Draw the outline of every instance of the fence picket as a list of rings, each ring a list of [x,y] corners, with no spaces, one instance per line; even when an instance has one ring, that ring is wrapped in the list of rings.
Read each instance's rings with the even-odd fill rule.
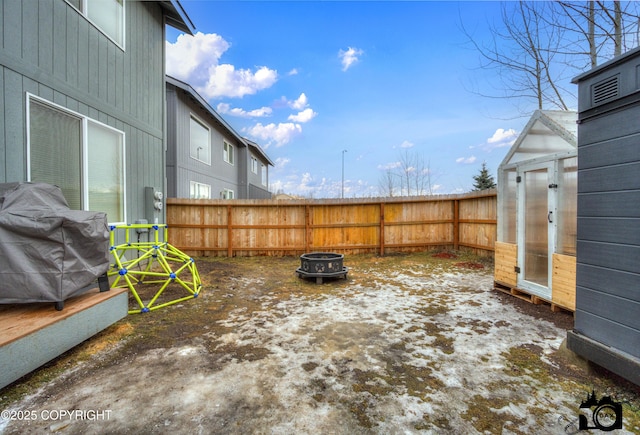
[[[423,197],[367,199],[313,200],[205,200],[167,198],[167,222],[169,226],[171,243],[179,249],[194,256],[298,255],[314,251],[329,251],[347,254],[409,252],[433,247],[452,248],[464,247],[473,249],[478,253],[492,255],[496,238],[497,216],[497,196],[494,190],[457,195],[446,195]]]

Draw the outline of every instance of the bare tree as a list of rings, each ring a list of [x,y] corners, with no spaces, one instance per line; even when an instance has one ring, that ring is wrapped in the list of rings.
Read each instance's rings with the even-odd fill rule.
[[[395,189],[396,183],[395,179],[395,175],[391,169],[386,169],[379,181],[379,191],[381,196],[392,197],[396,195]]]
[[[423,156],[416,152],[410,152],[407,150],[400,154],[397,162],[391,167],[386,169],[380,179],[379,184],[380,194],[383,196],[408,196],[429,195],[433,194],[433,178],[429,163],[425,164]]]
[[[566,110],[573,105],[575,90],[563,87],[569,84],[569,79],[588,68],[596,66],[600,59],[607,59],[614,55],[618,55],[638,44],[638,3],[630,2],[591,0],[586,2],[549,2],[523,1],[502,3],[501,25],[493,25],[490,30],[492,37],[490,41],[479,41],[463,28],[473,46],[480,55],[480,69],[494,70],[500,82],[498,86],[499,92],[485,95],[494,98],[512,98],[533,103],[539,109],[557,109]],[[522,114],[528,114],[530,110],[524,109]]]
[[[589,45],[588,56],[591,67],[598,65],[600,60],[607,60],[613,56],[617,56],[633,48],[638,46],[638,19],[639,8],[637,2],[626,2],[614,1],[610,2],[591,0],[587,2],[572,2],[560,1],[556,3],[559,20],[553,24],[563,26],[567,30],[569,38],[573,42],[566,53],[572,55],[585,55],[585,50],[579,48],[585,43]]]
[[[527,2],[522,1],[515,3],[503,3],[501,7],[502,26],[493,25],[490,30],[492,37],[491,41],[477,41],[463,28],[470,41],[480,56],[480,70],[494,70],[500,83],[497,87],[501,91],[497,94],[483,95],[494,98],[510,98],[534,100],[537,108],[541,109],[547,105],[564,110],[568,108],[565,97],[566,92],[556,84],[559,72],[553,69],[556,54],[561,46],[563,38],[563,29],[549,24],[543,17],[549,13],[551,7],[548,2]]]

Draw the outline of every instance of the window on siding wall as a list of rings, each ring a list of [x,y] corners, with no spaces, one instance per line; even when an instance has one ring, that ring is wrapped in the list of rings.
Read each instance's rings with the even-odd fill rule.
[[[261,166],[261,181],[263,186],[267,186],[267,168],[263,163]]]
[[[234,191],[229,189],[224,188],[221,194],[222,199],[233,199],[235,198]]]
[[[119,131],[87,119],[87,143],[86,147],[87,157],[87,173],[86,186],[87,210],[105,211],[110,219],[120,222],[125,221],[124,210],[124,155],[123,150],[124,134]]]
[[[190,181],[190,199],[211,199],[211,186],[207,184],[195,182],[196,181]]]
[[[108,37],[121,47],[124,48],[125,42],[125,15],[124,0],[66,0],[72,5]]]
[[[211,164],[210,155],[210,131],[204,124],[191,115],[190,122],[190,154],[191,158],[198,160],[209,165]]]
[[[223,160],[228,163],[233,165],[234,163],[234,149],[233,145],[229,144],[228,142],[224,141],[223,146]]]
[[[258,172],[258,161],[255,157],[251,156],[251,169],[252,173],[257,174]]]
[[[29,181],[49,183],[60,187],[71,209],[106,212],[109,223],[120,223],[125,221],[125,194],[124,133],[86,117],[32,97],[28,98],[29,126]]]

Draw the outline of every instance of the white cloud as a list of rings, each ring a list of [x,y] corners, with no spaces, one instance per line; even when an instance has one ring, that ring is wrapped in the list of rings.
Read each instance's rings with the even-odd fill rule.
[[[247,111],[243,109],[239,108],[233,108],[227,103],[219,103],[216,108],[216,111],[221,114],[230,114],[228,115],[244,118],[252,118],[267,117],[272,114],[272,109],[269,107],[263,107]]]
[[[490,151],[494,149],[503,147],[512,146],[518,136],[517,130],[511,129],[506,130],[499,127],[494,133],[492,137],[488,138],[486,142],[481,148],[486,151]]]
[[[259,123],[252,127],[243,129],[243,131],[254,137],[255,137],[266,143],[264,147],[265,149],[273,144],[277,147],[283,146],[291,141],[297,135],[301,134],[302,130],[301,126],[296,123],[272,123],[265,125]]]
[[[297,75],[299,73],[297,69],[295,68],[294,68],[288,72],[287,75],[290,76]]]
[[[239,97],[256,93],[273,85],[277,80],[278,76],[277,71],[272,70],[265,66],[259,67],[255,72],[249,69],[237,69],[232,65],[219,63],[221,56],[229,49],[230,44],[217,34],[204,34],[200,32],[193,36],[181,34],[174,43],[166,42],[166,70],[168,74],[186,82],[208,99],[222,97]]]
[[[456,159],[456,163],[463,164],[471,164],[475,162],[477,158],[475,156],[471,156],[469,157],[461,157]]]
[[[295,115],[289,115],[288,120],[300,123],[305,123],[309,121],[317,115],[318,114],[311,109],[312,108],[308,108],[304,110]]]
[[[346,50],[339,50],[338,56],[341,60],[342,66],[343,64],[342,70],[345,71],[351,67],[355,63],[359,60],[359,56],[360,56],[364,53],[363,50],[351,47]]]
[[[399,147],[402,148],[410,148],[414,147],[414,144],[411,142],[406,140],[402,142]]]
[[[259,91],[271,87],[277,80],[277,72],[264,66],[259,68],[255,73],[248,69],[244,69],[236,70],[234,66],[229,64],[213,65],[209,70],[209,80],[203,85],[199,87],[199,92],[202,92],[207,98],[230,97],[242,97],[246,95],[254,94]]]
[[[283,169],[290,163],[291,159],[290,158],[282,157],[278,157],[279,158],[276,158],[274,164],[275,162],[274,169],[277,170]]]
[[[378,165],[378,169],[383,170],[392,170],[401,167],[401,162],[397,161],[396,162],[392,162],[382,165]]]
[[[342,183],[341,179],[333,179],[325,177],[319,177],[315,176],[310,172],[299,173],[294,171],[288,171],[284,175],[284,168],[281,168],[277,158],[274,170],[271,174],[270,183],[271,191],[282,192],[309,198],[339,198],[342,194]],[[367,181],[359,179],[354,181],[348,178],[344,180],[344,193],[345,197],[360,197],[373,196],[377,195],[377,186],[370,185]],[[288,158],[285,163],[289,163]]]
[[[200,83],[204,83],[208,78],[207,72],[211,64],[216,64],[221,56],[231,45],[217,34],[205,34],[198,32],[193,36],[183,34],[179,35],[175,43],[166,42],[166,72],[170,75],[182,80],[190,82],[194,80]]]
[[[307,107],[308,105],[308,99],[305,93],[301,93],[299,97],[294,101],[287,101],[287,105],[292,108],[297,110],[301,110]]]

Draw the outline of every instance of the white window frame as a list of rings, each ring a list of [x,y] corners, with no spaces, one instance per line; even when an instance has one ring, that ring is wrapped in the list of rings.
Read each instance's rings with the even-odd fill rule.
[[[221,193],[221,198],[224,199],[235,199],[235,195],[234,191],[230,189],[224,188],[222,192]]]
[[[195,160],[199,161],[206,164],[210,166],[211,164],[211,130],[204,121],[199,118],[191,113],[189,121],[189,149],[190,157]],[[200,158],[199,154],[197,151],[205,148],[197,147],[195,155],[192,151],[193,146],[191,142],[192,138],[191,133],[191,126],[193,121],[207,131],[207,158],[205,159]]]
[[[235,152],[234,147],[232,144],[225,140],[223,140],[223,160],[231,165],[234,165],[235,157]]]
[[[81,8],[79,8],[68,0],[66,0],[68,4],[76,10],[97,29],[121,49],[125,52],[126,42],[126,0],[112,0],[115,2],[121,4],[121,28],[119,29],[121,42],[115,37],[105,30],[93,20],[89,16],[91,4],[95,5],[98,2],[93,2],[90,0],[78,0]]]
[[[190,181],[190,199],[211,199],[211,185],[194,181]],[[192,192],[197,191],[199,194],[201,189],[203,189],[207,190],[207,195],[205,196],[194,196]]]
[[[89,122],[121,135],[120,136],[120,153],[122,157],[121,165],[122,169],[121,179],[122,181],[122,220],[111,222],[108,224],[122,224],[126,223],[127,211],[127,200],[126,193],[127,189],[126,168],[126,136],[124,132],[84,115],[49,101],[38,96],[27,92],[26,95],[26,120],[27,154],[26,158],[27,168],[27,181],[31,182],[31,142],[30,131],[31,127],[30,112],[30,107],[31,101],[36,101],[43,105],[48,106],[65,114],[71,117],[77,118],[81,121],[80,156],[81,168],[80,172],[81,208],[86,211],[90,210],[89,183],[89,160],[88,162],[89,146],[88,138]]]
[[[268,176],[267,167],[265,164],[261,164],[261,182],[263,186],[267,187],[268,183]]]
[[[252,173],[257,174],[258,174],[258,159],[252,155],[251,158],[251,169]]]

